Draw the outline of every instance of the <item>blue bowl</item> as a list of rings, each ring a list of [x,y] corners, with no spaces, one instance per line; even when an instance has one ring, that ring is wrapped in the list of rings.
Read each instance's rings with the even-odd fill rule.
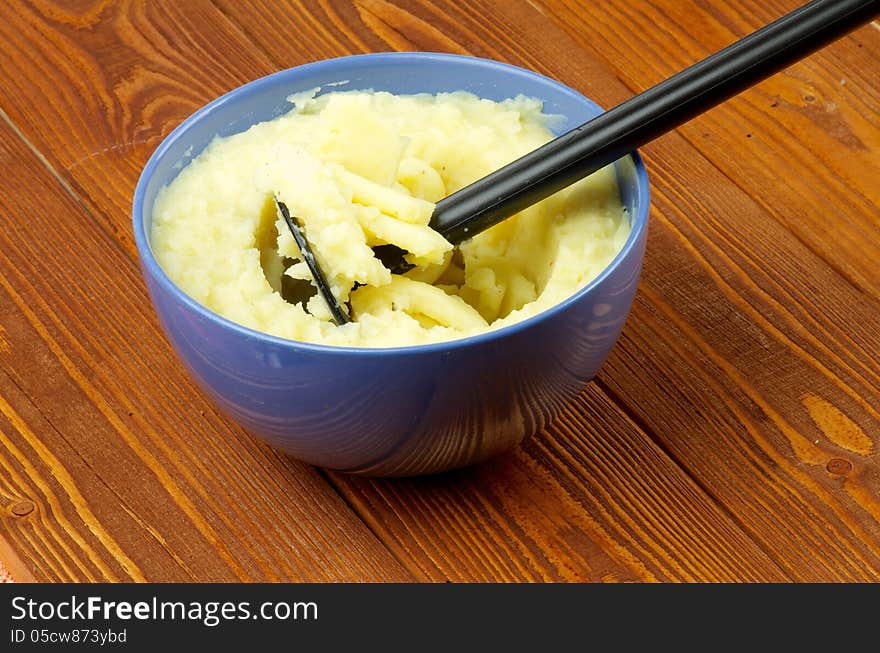
[[[649,203],[648,177],[637,152],[616,163],[622,198],[632,220],[632,232],[621,252],[595,280],[568,299],[535,317],[490,333],[444,343],[385,349],[366,349],[324,346],[277,338],[233,323],[191,299],[170,280],[155,259],[150,243],[153,203],[160,188],[172,181],[183,165],[199,154],[216,135],[230,135],[286,112],[288,95],[321,86],[322,91],[368,89],[404,94],[466,90],[495,101],[522,94],[543,99],[546,112],[567,117],[556,126],[560,134],[602,112],[599,106],[559,82],[533,72],[491,60],[437,53],[384,53],[345,57],[302,65],[253,81],[215,100],[184,121],[159,146],[141,173],[133,199],[133,227],[144,279],[169,342],[194,379],[222,411],[257,436],[297,458],[321,467],[374,476],[404,476],[432,473],[473,464],[503,452],[545,427],[599,370],[616,341],[628,315],[640,275],[645,248]]]

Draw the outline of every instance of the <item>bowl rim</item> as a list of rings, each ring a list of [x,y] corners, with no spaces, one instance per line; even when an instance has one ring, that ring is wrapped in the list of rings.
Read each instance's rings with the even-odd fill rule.
[[[147,186],[158,164],[175,142],[184,136],[190,128],[206,115],[218,110],[241,94],[254,92],[283,78],[303,72],[318,72],[323,68],[334,68],[368,63],[399,62],[414,60],[439,64],[454,62],[499,70],[504,75],[523,75],[546,83],[603,113],[603,108],[587,97],[558,80],[538,72],[500,61],[468,55],[434,52],[379,52],[343,56],[310,62],[268,74],[236,87],[199,108],[180,123],[161,141],[144,166],[137,181],[132,202],[132,222],[136,247],[144,275],[148,274],[171,296],[204,319],[248,339],[287,349],[315,353],[367,357],[395,355],[415,355],[474,347],[511,337],[522,331],[534,328],[564,311],[590,293],[629,257],[647,230],[650,205],[650,186],[645,164],[637,149],[628,154],[634,164],[641,202],[636,215],[631,215],[631,230],[626,242],[612,260],[594,279],[560,302],[528,318],[475,335],[438,342],[390,347],[362,347],[331,345],[290,339],[266,333],[238,323],[201,304],[180,288],[166,273],[155,257],[145,226],[143,211]]]

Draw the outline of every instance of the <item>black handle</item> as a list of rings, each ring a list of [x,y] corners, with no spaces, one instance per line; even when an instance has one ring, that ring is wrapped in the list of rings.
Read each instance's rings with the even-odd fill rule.
[[[880,0],[814,0],[740,40],[500,169],[437,202],[430,225],[453,244],[458,244],[523,209],[566,187],[795,62],[868,21],[880,11]]]

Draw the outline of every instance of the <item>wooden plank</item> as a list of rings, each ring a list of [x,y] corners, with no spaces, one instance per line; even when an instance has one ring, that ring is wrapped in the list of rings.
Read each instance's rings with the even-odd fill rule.
[[[532,470],[541,469],[539,464],[525,457],[508,476],[518,482],[506,482],[509,495],[503,499],[509,504],[520,504],[521,525],[539,524],[540,528],[547,527],[545,514],[554,514],[554,506],[570,519],[565,521],[555,518],[555,533],[543,537],[537,525],[526,536],[542,544],[559,547],[562,552],[536,562],[529,561],[532,554],[523,549],[512,567],[489,562],[486,571],[471,551],[452,547],[449,534],[434,542],[425,555],[438,557],[447,546],[457,554],[447,557],[443,565],[431,570],[420,562],[403,557],[421,578],[583,578],[598,579],[609,577],[624,579],[689,577],[775,579],[782,577],[778,568],[738,530],[736,526],[658,451],[642,433],[618,413],[604,434],[608,437],[617,430],[624,431],[641,458],[652,461],[652,467],[664,470],[664,482],[657,495],[645,499],[645,515],[660,515],[671,523],[682,523],[691,512],[694,526],[687,536],[687,552],[675,549],[680,537],[651,528],[661,546],[669,548],[671,552],[659,557],[655,552],[627,554],[624,543],[630,537],[620,525],[612,523],[621,513],[642,509],[631,505],[636,499],[626,487],[612,488],[611,493],[623,508],[613,508],[611,518],[602,518],[599,526],[591,525],[595,518],[581,516],[583,496],[571,497],[569,493],[582,482],[573,480],[571,471],[547,469],[541,472],[546,478],[540,510],[530,504],[531,490],[526,482]],[[77,193],[84,196],[83,203],[101,213],[104,223],[123,229],[113,208],[121,205],[119,195],[126,179],[129,193],[134,181],[135,162],[142,160],[142,151],[135,148],[102,146],[100,155],[81,157],[82,148],[74,142],[56,146],[31,126],[35,124],[34,108],[19,107],[11,94],[7,99],[14,108],[9,113],[17,123],[21,122],[25,136],[41,148],[47,148],[47,156]],[[483,527],[488,549],[501,552],[502,560],[518,549],[518,540],[509,533],[522,527],[515,516],[501,516],[499,521],[485,521],[481,510],[469,515],[474,528]],[[424,516],[413,527],[428,528],[433,520],[444,521],[456,505],[441,503],[435,509],[436,514]],[[113,137],[112,126],[107,134],[83,123],[77,129],[90,130],[91,148]],[[735,546],[719,546],[721,555],[702,548],[697,537],[707,533],[707,541],[731,543]],[[99,188],[97,180],[106,179],[106,169],[125,159],[118,167],[120,176],[111,184]],[[86,57],[88,52],[78,44],[63,43],[68,57]],[[296,55],[305,58],[322,56],[319,52],[305,50],[300,46],[311,41],[304,35]],[[146,322],[153,320],[144,307],[128,304],[126,310],[137,313]],[[218,68],[235,68],[236,60],[231,54],[215,63]],[[620,541],[619,550],[610,556],[603,549],[607,542]],[[202,5],[197,5],[203,26],[212,18]],[[96,75],[108,89],[117,82],[105,80],[109,73],[103,71]],[[205,33],[227,29],[222,20]],[[107,15],[102,18],[110,31],[116,23]],[[29,13],[28,24],[47,19]],[[631,465],[625,468],[628,477],[638,477]],[[458,493],[453,483],[448,492],[451,501]],[[192,410],[184,410],[180,420],[191,419]],[[387,516],[382,512],[372,523],[373,527]],[[258,32],[262,29],[245,27],[241,33]],[[411,507],[418,507],[419,496],[409,500]],[[67,24],[53,23],[53,28],[63,31]],[[123,370],[111,370],[112,375],[130,373]],[[163,93],[173,94],[176,89],[162,88]],[[185,381],[179,380],[181,391],[185,393]],[[40,91],[52,93],[50,84]],[[663,500],[668,498],[672,507],[666,508]],[[297,16],[293,8],[284,15]],[[168,419],[160,412],[154,419]],[[340,487],[348,483],[336,477]],[[253,16],[262,16],[262,11],[252,11]],[[643,518],[626,516],[641,523]],[[579,534],[579,529],[586,529],[587,536]],[[29,394],[37,392],[39,388],[29,388]],[[370,513],[365,513],[365,519],[374,518]],[[35,38],[28,45],[38,46]],[[492,484],[501,477],[485,481]],[[453,532],[452,541],[461,533]],[[49,29],[41,26],[36,33]],[[597,401],[609,403],[600,396]],[[457,569],[468,569],[464,575]]]
[[[758,204],[859,289],[880,301],[880,210],[880,161],[876,154],[880,146],[880,22],[858,30],[682,127],[678,132],[729,178],[735,180]],[[591,56],[607,65],[634,93],[643,90],[802,4],[796,0],[741,0],[735,3],[684,3],[673,0],[636,4],[616,0],[599,4],[574,0],[541,0],[537,4]]]
[[[113,6],[82,19],[44,10],[42,4],[17,7],[1,47],[5,53],[35,51],[40,67],[57,69],[70,83],[44,82],[30,70],[15,71],[7,56],[0,59],[5,82],[10,70],[13,78],[0,91],[2,105],[31,142],[42,150],[63,179],[107,229],[131,252],[128,236],[128,199],[140,166],[160,136],[197,105],[229,87],[222,87],[226,82],[248,76],[250,70],[269,70],[310,59],[380,46],[463,51],[510,60],[554,75],[582,88],[606,105],[630,95],[627,89],[612,79],[597,60],[582,56],[575,45],[527,6],[497,7],[477,5],[458,8],[429,3],[412,3],[404,7],[382,2],[362,2],[352,7],[347,3],[339,3],[339,9],[326,10],[333,15],[333,30],[357,35],[330,48],[326,44],[313,51],[298,47],[309,40],[304,36],[295,46],[280,46],[283,57],[272,62],[248,45],[248,33],[253,40],[262,33],[259,29],[236,30],[229,22],[220,21],[207,4],[197,2],[187,6],[199,20],[175,14],[183,9],[150,4],[142,11],[137,7],[132,20],[119,20]],[[425,517],[413,510],[405,525],[393,532],[399,556],[412,544],[410,565],[428,575],[454,577],[455,567],[471,560],[454,556],[441,561],[434,570],[419,561],[421,547],[428,551],[442,550],[467,534],[484,512],[479,506],[470,508],[469,518],[457,528],[440,509]],[[727,508],[757,539],[764,538],[766,547],[802,577],[822,577],[839,552],[819,552],[823,564],[811,565],[796,557],[791,561],[785,561],[798,543],[788,535],[788,529],[822,530],[825,524],[800,524],[783,514],[775,516],[784,520],[763,534],[763,522],[752,523],[736,497],[718,495]],[[588,454],[581,449],[567,485],[560,484],[568,494],[552,493],[563,506],[568,495],[576,505],[590,504],[592,496],[579,480],[589,462]],[[836,337],[845,332],[841,325],[850,318],[871,317],[870,312],[860,312],[852,294],[842,289],[842,307],[837,315],[820,317],[820,325]],[[545,566],[516,562],[534,576],[566,575],[556,570],[605,551],[604,541],[597,535],[590,536],[598,543],[588,554],[566,554],[562,563]],[[102,107],[119,107],[103,125],[92,125],[92,109],[79,107],[83,114],[68,110],[71,94],[57,89],[72,86],[88,96],[100,114]],[[681,569],[669,562],[648,557],[654,576],[683,577],[707,572],[705,566]],[[741,321],[735,324],[736,330],[713,334],[716,341],[724,336],[736,344],[751,343],[755,331]],[[530,448],[530,460],[540,460],[553,478],[566,478],[566,472],[553,457]],[[287,27],[310,33],[316,28],[303,29],[302,15],[274,4],[273,9]],[[730,299],[723,296],[719,307],[698,301],[694,309],[717,317],[734,312]],[[657,265],[663,283],[670,285],[680,272],[651,254],[645,265]],[[684,366],[672,356],[650,363],[649,374],[668,365],[678,365],[678,370],[701,377],[701,370]],[[714,279],[702,268],[703,262],[685,257],[685,270],[699,281]],[[376,523],[387,518],[391,524],[394,511],[403,511],[396,499],[375,514],[364,515]],[[808,493],[795,493],[781,502],[784,509],[821,500]],[[670,229],[679,217],[673,211],[660,226],[663,234],[672,233],[672,242],[681,250],[683,239]],[[651,343],[635,342],[628,337],[622,345],[629,348],[641,366],[644,346],[650,352]],[[519,548],[511,545],[512,538],[498,533],[497,559]],[[761,475],[746,468],[745,477],[733,477],[746,488],[759,483]],[[822,268],[819,275],[836,294],[842,281]],[[80,86],[83,75],[66,62],[83,60],[91,85]],[[756,555],[754,576],[777,573]],[[691,486],[679,475],[673,486],[678,493],[689,494]],[[688,462],[699,482],[702,468],[716,461],[707,459],[696,464]],[[795,267],[795,272],[812,271],[816,260],[807,252],[807,263]],[[196,59],[198,65],[187,59],[190,43],[196,51],[213,55]],[[585,426],[573,417],[570,424],[558,428],[582,433]],[[752,209],[753,203],[733,186],[732,197]],[[425,540],[412,537],[411,530],[430,531],[433,527],[438,531]],[[738,265],[755,264],[747,255],[728,265],[734,274]],[[200,67],[191,87],[183,82],[195,64]],[[780,238],[790,246],[792,239],[786,231],[771,232],[767,235]],[[673,333],[673,339],[687,346],[692,334]],[[606,384],[611,391],[619,393],[618,401],[633,402],[636,394],[629,396]],[[710,423],[696,429],[702,436],[715,437]],[[136,37],[138,31],[151,36],[151,50]],[[804,293],[803,276],[787,293]],[[690,149],[672,148],[692,164]],[[761,222],[767,216],[757,209],[749,216]],[[840,357],[840,347],[833,342],[825,348]],[[851,563],[839,573],[840,578],[853,575]],[[270,53],[269,38],[262,38],[259,46]],[[207,41],[209,37],[222,44],[219,53]],[[759,294],[758,304],[762,310],[770,300]],[[613,569],[594,562],[587,570]],[[794,328],[790,317],[784,324],[783,334]],[[861,347],[873,347],[875,340],[869,335]],[[832,402],[841,393],[832,383]],[[522,522],[528,525],[539,520],[536,514]],[[564,436],[554,433],[547,435],[554,442]],[[868,572],[877,567],[868,555]],[[142,308],[144,320],[151,320],[150,312]],[[637,319],[650,320],[653,315],[642,313]],[[859,544],[861,556],[871,544]],[[652,235],[651,252],[656,252],[656,238]],[[788,460],[789,451],[781,449],[782,460]],[[719,534],[731,529],[726,521]],[[372,505],[382,507],[383,501],[377,498]],[[844,538],[848,545],[854,536],[850,533]],[[261,15],[260,11],[247,10],[243,13]],[[515,483],[510,491],[524,491]],[[723,189],[733,185],[723,178]],[[620,496],[625,496],[623,488],[615,487]],[[740,434],[726,436],[735,442]],[[687,563],[685,552],[676,552]],[[668,398],[660,391],[660,403]],[[166,26],[158,34],[156,25]],[[140,130],[137,138],[132,138],[135,129]],[[232,5],[224,8],[231,15]],[[619,539],[625,549],[626,538]],[[696,186],[705,193],[708,187]],[[699,251],[709,246],[702,242]],[[516,478],[518,473],[504,472]],[[508,502],[516,503],[516,494]],[[592,532],[583,525],[579,529]],[[430,498],[426,493],[419,500]]]
[[[428,577],[438,579],[450,576],[456,580],[485,568],[482,579],[513,578],[572,578],[589,570],[587,577],[604,578],[604,572],[590,564],[589,557],[611,543],[599,535],[594,523],[572,506],[592,500],[592,496],[581,487],[572,498],[561,485],[555,485],[552,490],[519,489],[507,476],[515,476],[524,479],[540,474],[551,476],[560,472],[551,465],[544,469],[534,461],[518,456],[516,463],[508,462],[489,481],[481,482],[490,472],[483,472],[480,481],[465,479],[467,487],[464,493],[473,497],[467,502],[463,501],[455,487],[442,481],[431,485],[430,492],[420,491],[420,482],[413,488],[407,483],[362,482],[357,479],[337,477],[341,490],[358,498],[351,501],[360,506],[375,530],[384,534],[384,539],[394,542],[400,558],[411,556]],[[416,25],[415,33],[436,36],[440,31],[428,29],[429,19],[419,20],[397,8],[377,3],[360,3],[359,7],[365,26],[379,24],[369,18],[380,6],[396,13],[382,23],[406,27]],[[508,533],[506,541],[480,531],[485,529],[483,505],[494,501],[509,506],[514,520],[513,524],[495,526],[496,530]],[[226,3],[223,8],[243,25],[244,30],[252,34],[261,34],[266,26],[260,22],[267,12],[238,10],[236,3]],[[653,577],[648,563],[640,559],[637,565],[619,578]],[[326,25],[346,24],[351,32],[356,24],[349,14],[344,21],[341,16],[349,7],[339,3],[340,16],[325,20]],[[564,545],[564,533],[570,535],[581,530],[582,549],[579,553]],[[283,60],[283,44],[264,39],[260,44],[279,60]],[[545,560],[535,563],[544,548],[563,551],[553,565]],[[476,565],[469,561],[469,550],[476,549],[475,540],[482,543],[479,549],[484,552],[483,565]],[[430,40],[417,43],[419,49],[436,49],[445,43]],[[589,467],[592,452],[581,451],[580,472]],[[676,576],[668,560],[658,575]],[[640,433],[630,433],[635,443],[630,447],[644,449],[644,442],[639,442]],[[483,487],[503,487],[506,492],[497,497]],[[725,575],[701,569],[697,574],[718,578]],[[437,506],[447,506],[443,511],[454,510],[455,519],[444,516]],[[557,503],[555,519],[546,516],[553,502]],[[653,467],[667,470],[668,466],[652,457]],[[445,533],[451,526],[458,534],[451,542]],[[667,550],[675,550],[673,557],[682,553],[673,543],[666,543]],[[577,433],[584,425],[575,424],[562,427]],[[427,515],[431,523],[416,527],[415,516],[424,521]],[[456,26],[444,24],[443,34],[451,32]],[[396,47],[402,46],[398,38],[388,42]],[[398,516],[405,508],[407,520]],[[675,521],[675,514],[667,516],[669,522]],[[592,554],[584,557],[583,550],[591,550]],[[457,475],[456,484],[464,481]],[[463,47],[449,50],[464,51]],[[387,524],[396,524],[393,530]]]
[[[629,328],[605,367],[599,381],[660,439],[664,448],[740,518],[744,526],[789,560],[787,568],[801,579],[876,579],[880,509],[875,492],[880,476],[876,455],[878,444],[878,311],[852,300],[824,269],[788,264],[809,259],[809,254],[796,243],[784,242],[771,222],[767,231],[756,229],[755,208],[714,190],[716,201],[703,203],[663,175],[656,175],[655,196],[660,215],[670,216],[672,234],[655,228],[648,247],[665,253],[663,265],[647,266]],[[753,228],[748,236],[759,259],[750,261],[731,235],[734,228],[717,229],[712,217],[718,215],[736,215]],[[720,182],[724,179],[702,170],[684,176],[683,185]],[[687,270],[687,277],[675,279],[669,269]],[[794,279],[804,279],[817,290],[812,294]],[[841,475],[831,470],[852,465],[851,473]],[[730,338],[734,327],[742,331],[741,338]],[[846,332],[847,323],[862,327]],[[823,313],[826,302],[834,308]]]
[[[766,204],[743,190],[733,170],[730,179],[681,136],[673,134],[646,149],[656,197],[643,289],[631,320],[599,383],[675,458],[792,577],[801,580],[875,580],[880,578],[880,508],[874,496],[879,472],[876,456],[880,434],[877,310],[834,265],[828,265],[768,212]],[[433,2],[393,3],[364,0],[355,4],[335,3],[327,24],[346,24],[345,34],[374,33],[384,48],[463,51],[521,64],[562,80],[610,107],[633,93],[610,74],[604,61],[587,52],[531,6],[499,2],[451,4]],[[373,525],[396,522],[397,555],[449,547],[449,537],[435,532],[455,528],[462,540],[473,522],[459,528],[426,516],[420,529],[389,516],[401,511],[399,494],[392,500],[359,498]],[[220,0],[226,12],[257,39],[262,11],[236,10],[236,4]],[[281,65],[287,45],[270,39],[257,41]],[[450,571],[453,561],[421,561],[421,568]],[[594,48],[620,35],[591,32]],[[858,218],[871,219],[870,207],[863,203],[854,209]],[[576,421],[556,427],[576,432],[584,427]],[[350,491],[363,495],[366,487],[354,480]],[[419,506],[420,498],[414,490],[405,500]],[[412,507],[410,521],[423,513]],[[828,472],[849,467],[847,475]],[[589,459],[580,460],[582,475]]]
[[[14,0],[4,4],[0,33],[0,78],[4,79],[0,107],[57,172],[68,190],[86,206],[101,225],[134,256],[135,250],[129,222],[132,190],[142,167],[161,139],[189,114],[208,101],[237,86],[269,72],[271,67],[239,30],[235,29],[208,0],[185,2],[111,2],[66,9],[53,2]]]
[[[645,148],[654,179],[656,213],[662,224],[654,223],[640,296],[624,339],[604,370],[600,380],[702,484],[720,499],[790,572],[802,579],[877,579],[878,525],[880,506],[876,500],[878,436],[878,312],[875,304],[859,293],[850,291],[787,232],[763,217],[769,213],[763,202],[743,194],[713,167],[699,165],[700,157],[671,136]],[[876,208],[865,207],[856,217],[862,225],[876,218]],[[731,144],[723,156],[730,160],[743,160]],[[871,244],[857,249],[875,262]],[[864,176],[864,189],[878,177]],[[768,175],[778,174],[779,168],[768,165]],[[837,251],[834,261],[851,258]],[[633,60],[626,70],[639,68]]]
[[[4,529],[15,543],[18,551],[24,552],[34,571],[43,580],[79,579],[88,581],[129,579],[144,580],[143,565],[131,559],[117,540],[99,521],[92,506],[114,505],[119,499],[107,487],[96,472],[83,462],[63,438],[51,439],[52,427],[5,372],[0,377],[0,439],[2,443],[0,461],[3,471],[0,491],[5,496]],[[165,569],[177,566],[170,552],[164,548],[128,514],[123,512],[119,532],[127,536],[127,544],[148,560],[159,575],[174,573]]]
[[[3,515],[2,533],[32,565],[39,580],[270,581],[408,580],[410,576],[314,469],[282,456],[218,416],[185,376],[149,314],[149,301],[135,265],[71,198],[19,138],[3,127],[0,131],[0,172],[5,190],[0,197],[0,215],[5,216],[0,234],[0,411],[0,493],[11,506]],[[16,516],[15,504],[32,503],[33,509]]]
[[[696,484],[682,474],[676,465],[593,383],[551,428],[511,453],[477,467],[432,478],[389,481],[334,475],[335,481],[381,538],[428,580],[474,581],[609,582],[703,581],[734,582],[788,580],[786,576]]]

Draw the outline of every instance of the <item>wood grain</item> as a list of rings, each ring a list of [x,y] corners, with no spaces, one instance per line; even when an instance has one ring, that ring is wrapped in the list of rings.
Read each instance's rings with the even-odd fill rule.
[[[50,165],[65,186],[102,226],[134,256],[135,252],[129,221],[133,185],[149,155],[170,130],[204,103],[239,85],[269,72],[269,66],[241,33],[227,22],[211,3],[203,0],[184,3],[162,2],[84,2],[72,10],[54,2],[15,1],[7,3],[0,26],[3,53],[0,70],[5,83],[1,104],[9,119]]]
[[[203,580],[401,580],[410,577],[313,469],[283,457],[219,417],[185,377],[149,314],[149,302],[134,264],[70,197],[10,129],[0,129],[0,173],[9,185],[0,199],[0,214],[27,217],[6,221],[0,237],[0,359],[4,369],[0,382],[2,493],[8,502],[30,500],[36,509],[20,518],[4,511],[3,525],[8,539],[32,561],[40,580]]]
[[[638,339],[639,356],[624,361],[628,346],[618,347],[601,379],[684,466],[689,468],[722,501],[735,507],[746,527],[779,543],[777,497],[769,496],[776,479],[747,502],[739,482],[734,489],[724,482],[745,473],[728,469],[742,436],[753,443],[749,464],[787,475],[784,485],[801,496],[814,495],[802,518],[812,523],[835,524],[829,533],[793,531],[800,540],[791,553],[804,552],[791,566],[792,572],[813,568],[814,577],[877,578],[880,471],[878,467],[878,359],[877,262],[880,252],[870,234],[877,226],[880,167],[870,151],[880,145],[877,84],[878,58],[863,52],[858,39],[880,44],[880,34],[868,27],[794,68],[790,78],[773,79],[680,131],[731,180],[754,179],[741,165],[763,172],[754,187],[772,192],[751,193],[754,204],[786,226],[784,230],[756,219],[756,210],[723,191],[726,179],[712,170],[695,170],[691,158],[678,154],[666,138],[645,149],[653,165],[656,203],[675,226],[678,237],[659,240],[656,228],[648,250],[665,252],[672,260],[660,268],[648,265],[630,336]],[[753,115],[762,93],[790,98],[805,76],[865,79],[865,83],[828,90],[827,102],[841,106],[851,140],[821,121],[798,123],[797,129],[778,116],[782,129],[767,128],[774,141],[745,138],[739,148],[728,136]],[[693,412],[690,401],[674,401],[657,387],[660,382],[680,388],[726,416],[710,415],[702,418],[729,424],[715,433],[706,463],[693,453],[700,432],[682,418]],[[638,18],[670,24],[646,43],[653,65],[669,66],[668,49],[686,57],[688,50],[670,47],[664,33],[677,43],[688,20],[712,22],[713,15],[683,15],[681,7],[670,17],[674,3],[664,3],[665,12]],[[549,12],[587,47],[590,31],[600,30],[611,17],[579,5],[567,13],[555,2]],[[771,178],[787,166],[773,156],[787,137],[789,146],[802,143],[811,151],[790,156],[797,172],[782,183]],[[645,69],[615,47],[602,53],[624,79]],[[669,356],[657,356],[659,342],[671,340],[652,325],[662,320],[691,346],[670,345]],[[694,269],[695,258],[709,274],[683,285],[668,273],[676,265]],[[668,360],[687,356],[702,374],[680,373],[670,378]],[[792,232],[808,247],[833,262],[834,276],[813,263],[807,250],[787,237]],[[752,337],[730,338],[721,331],[731,319],[754,331]],[[847,291],[834,277],[842,276],[869,296]],[[644,375],[646,355],[664,374]],[[681,207],[702,205],[694,219]],[[752,15],[752,30],[770,16]],[[728,439],[717,434],[738,431],[743,435]],[[694,305],[693,296],[706,297],[705,305]],[[836,220],[828,220],[828,206],[833,206]],[[792,223],[792,216],[816,218]],[[769,101],[762,110],[775,115]],[[683,244],[688,252],[673,254]],[[712,145],[716,133],[723,144]],[[843,475],[828,470],[848,469]]]
[[[654,327],[655,313],[664,309],[690,328],[669,324],[677,347],[661,358],[653,351],[659,334],[637,340],[627,335],[619,348],[639,362],[628,366],[611,363],[599,381],[673,457],[705,487],[792,577],[800,580],[880,578],[877,532],[879,514],[872,489],[878,485],[876,458],[866,455],[846,482],[824,470],[827,462],[843,454],[803,409],[802,399],[811,387],[873,443],[870,451],[875,453],[880,425],[877,412],[878,348],[876,307],[851,286],[852,281],[811,251],[752,196],[679,135],[646,149],[650,168],[658,170],[654,183],[659,227],[652,228],[644,294],[633,316],[637,325]],[[571,55],[579,46],[528,7],[489,2],[456,6],[429,2],[359,2],[357,23],[347,3],[338,3],[339,17],[328,22],[348,25],[346,34],[374,30],[388,48],[460,51],[511,61],[560,78],[610,107],[632,94],[595,57]],[[399,550],[450,550],[443,534],[423,543],[401,524]],[[223,8],[251,34],[262,33],[252,14],[227,3]],[[688,396],[704,396],[711,407],[719,403],[731,412],[722,419],[696,411]],[[262,38],[260,45],[278,61],[283,60],[285,43]],[[695,348],[711,351],[715,368],[680,354]],[[371,503],[362,512],[400,512],[399,503]],[[394,34],[371,27],[378,22],[397,26]],[[470,36],[481,34],[478,49],[470,50]],[[868,326],[855,335],[848,328],[853,322]],[[662,382],[672,369],[677,385]],[[641,380],[653,379],[650,396]],[[446,560],[445,570],[453,569],[457,560]],[[558,428],[583,428],[562,423]],[[856,208],[867,213],[869,203]],[[588,475],[582,459],[580,473]]]
[[[704,499],[701,505],[699,499],[695,502],[700,507],[687,509],[701,514],[695,520],[704,525],[705,529],[714,533],[716,528],[713,524],[717,521],[721,522],[728,531],[724,537],[717,535],[718,540],[726,539],[739,540],[737,550],[750,551],[750,557],[738,558],[739,554],[732,556],[729,565],[730,569],[737,569],[744,577],[757,578],[767,577],[779,578],[779,571],[766,558],[760,550],[750,544],[747,539],[737,535],[737,529],[724,521],[723,517],[712,504]],[[70,177],[74,183],[84,186],[90,183],[93,177],[79,174],[86,168],[99,163],[106,165],[103,155],[76,161],[76,165],[65,165],[60,175],[64,178]],[[538,578],[578,574],[582,577],[590,577],[586,570],[581,572],[561,572],[555,570],[561,565],[566,564],[570,570],[576,570],[579,563],[578,559],[567,561],[563,555],[551,568],[538,567],[531,569],[527,575],[520,577],[529,577]],[[667,473],[673,479],[670,486],[664,491],[676,494],[683,492],[693,492],[692,484],[676,470],[674,466],[667,464]],[[510,538],[508,534],[508,527],[502,523],[501,527],[493,525],[487,530],[487,538],[496,541],[495,548],[507,547]],[[664,560],[651,564],[653,571],[647,572],[647,577],[674,577],[682,574],[678,567],[688,565],[681,563],[670,569],[663,567]],[[641,573],[637,568],[635,572],[625,567],[620,567],[613,573],[622,578],[639,578]],[[650,448],[650,442],[642,435],[636,432],[630,435],[641,443],[633,446],[649,447],[649,455],[657,456],[657,452]],[[116,158],[133,154],[122,148],[110,148],[108,156]],[[722,577],[730,578],[724,567],[717,569],[706,569],[701,573],[710,573]],[[468,560],[468,551],[462,551],[459,558],[452,560],[452,569]],[[652,504],[652,511],[663,513],[665,507],[660,503]],[[554,495],[559,500],[565,500],[565,492],[557,487]],[[668,515],[669,521],[680,521],[684,516],[680,514],[672,514]],[[131,356],[144,356],[143,352],[130,351]],[[112,202],[110,206],[102,207],[106,214],[112,211]],[[502,572],[500,576],[486,575],[485,578],[506,578]],[[685,572],[685,574],[700,575],[697,571]],[[139,316],[145,320],[149,319],[148,313]],[[124,239],[120,241],[124,248],[126,244]],[[43,147],[49,145],[41,143],[37,147]],[[675,504],[681,506],[683,502],[679,501]],[[97,194],[92,190],[88,190],[93,195]],[[30,392],[37,393],[36,388]],[[575,513],[570,507],[569,512]],[[475,529],[480,524],[474,524]],[[34,138],[40,137],[35,134]]]
[[[402,560],[409,560],[426,579],[455,581],[642,582],[711,580],[720,582],[788,580],[785,576],[721,509],[706,500],[706,493],[689,479],[681,476],[675,464],[639,430],[599,388],[592,384],[547,432],[535,437],[521,449],[481,466],[427,479],[387,481],[333,475],[337,485]]]
[[[835,270],[876,300],[880,298],[880,211],[880,161],[876,154],[880,145],[880,23],[863,27],[684,126],[678,132],[709,161],[737,184]],[[604,64],[635,93],[658,82],[802,4],[793,0],[770,3],[748,0],[726,3],[686,3],[670,0],[639,4],[616,2],[598,4],[573,0],[541,0],[538,4],[580,47]]]
[[[671,2],[653,3],[634,15],[630,3],[386,2],[86,2],[74,8],[44,0],[7,3],[0,26],[0,173],[4,177],[0,238],[0,499],[5,507],[1,532],[40,580],[193,579],[199,580],[664,581],[880,580],[880,386],[876,241],[842,257],[834,242],[856,248],[858,225],[876,228],[877,176],[853,178],[847,160],[876,171],[876,46],[874,35],[846,37],[833,57],[799,64],[827,115],[802,107],[804,79],[786,75],[645,148],[655,197],[643,283],[623,337],[602,372],[558,422],[520,449],[485,465],[432,478],[380,481],[318,472],[269,450],[217,414],[188,380],[161,337],[138,275],[128,219],[131,194],[142,165],[162,137],[198,106],[237,85],[274,70],[321,58],[377,50],[439,50],[496,58],[550,74],[609,107],[678,67],[792,4],[745,2],[736,12],[704,3],[688,12]],[[617,43],[626,20],[640,24],[639,47],[628,52]],[[745,137],[736,130],[751,120],[769,135]],[[21,517],[10,510],[24,500],[35,508]],[[779,96],[788,104],[767,108],[763,100]],[[854,79],[871,87],[857,99]]]

